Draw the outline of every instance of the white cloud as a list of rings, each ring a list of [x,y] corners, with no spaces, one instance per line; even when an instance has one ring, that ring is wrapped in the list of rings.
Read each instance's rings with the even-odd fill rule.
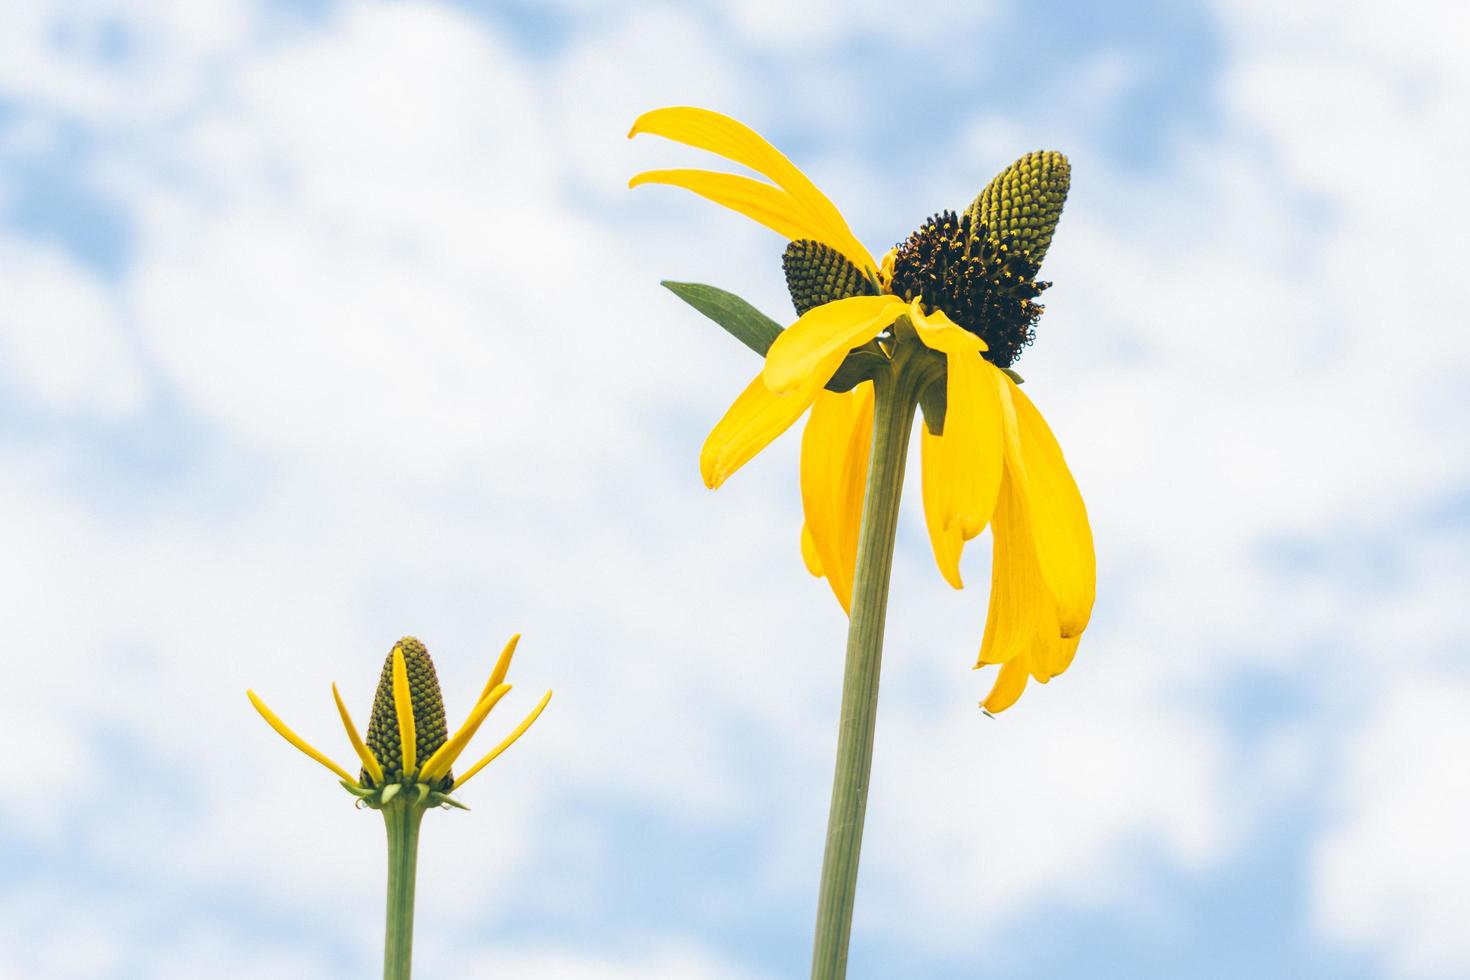
[[[1318,926],[1329,936],[1350,947],[1385,947],[1394,975],[1409,977],[1462,977],[1470,967],[1470,940],[1463,927],[1470,910],[1470,844],[1463,830],[1470,817],[1470,772],[1462,762],[1470,737],[1470,689],[1461,678],[1426,675],[1400,682],[1388,681],[1373,710],[1348,737],[1331,823],[1318,842],[1314,855]]]
[[[147,391],[139,363],[125,333],[116,298],[110,290],[56,248],[0,237],[0,382],[43,413],[114,418],[138,409]]]

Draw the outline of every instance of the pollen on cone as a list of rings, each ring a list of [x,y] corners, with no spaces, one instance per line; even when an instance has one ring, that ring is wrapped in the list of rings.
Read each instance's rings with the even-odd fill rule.
[[[448,739],[443,696],[434,666],[425,646],[415,637],[404,637],[395,646],[402,650],[408,675],[415,730],[415,754],[421,763],[429,758]],[[404,778],[402,752],[393,694],[393,657],[391,649],[384,664],[372,709],[365,742],[381,765],[386,783],[398,782]],[[453,779],[447,774],[437,782],[436,788],[447,787]],[[365,771],[362,776],[365,785],[369,785]]]

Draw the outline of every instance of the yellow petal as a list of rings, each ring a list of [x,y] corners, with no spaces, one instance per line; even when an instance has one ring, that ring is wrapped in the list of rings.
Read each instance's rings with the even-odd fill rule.
[[[920,340],[931,349],[948,354],[963,352],[976,352],[988,350],[988,346],[982,338],[953,322],[942,309],[927,315],[923,312],[921,299],[916,296],[910,305],[908,315]]]
[[[999,375],[1014,407],[1020,462],[1020,486],[1022,490],[1040,572],[1055,600],[1061,636],[1077,637],[1087,626],[1095,597],[1096,569],[1093,539],[1085,506],[1057,441],[1038,410],[1014,382]]]
[[[921,473],[923,501],[926,523],[937,564],[946,581],[957,589],[964,588],[958,566],[964,542],[958,524],[946,521],[950,506],[949,492],[952,482],[948,475],[944,444],[941,437],[932,434],[924,422],[921,434]]]
[[[640,133],[657,135],[719,155],[758,172],[789,193],[796,203],[824,233],[817,238],[845,255],[861,270],[875,271],[876,266],[871,256],[851,232],[838,210],[826,196],[787,158],[747,126],[719,113],[695,107],[669,107],[646,112],[636,120],[628,134],[630,138]]]
[[[513,635],[504,647],[480,696],[479,701],[483,701],[494,689],[502,684],[507,675],[514,654],[522,635],[518,633]]]
[[[979,657],[979,664],[1006,663],[1028,652],[1039,637],[1058,637],[1059,631],[1056,622],[1054,601],[1039,573],[1024,507],[1011,472],[1007,471],[1003,478],[991,525],[993,538],[991,591],[986,625]]]
[[[1043,683],[1064,672],[1070,665],[1075,656],[1081,637],[1081,635],[1070,637],[1039,637],[1030,657],[1032,676]]]
[[[257,711],[276,732],[305,755],[327,768],[340,778],[354,786],[359,786],[357,779],[291,730],[252,690],[248,690],[247,694],[250,701]]]
[[[868,342],[907,310],[907,304],[892,295],[848,297],[813,308],[777,336],[768,351],[762,375],[771,392],[784,393],[800,387],[818,367],[825,364],[833,354],[844,354]],[[830,373],[821,383],[831,379]]]
[[[818,391],[803,437],[801,460],[801,488],[806,532],[810,537],[820,566],[844,611],[850,610],[868,460],[872,436],[873,400],[872,385],[866,383],[846,393]]]
[[[365,745],[334,682],[331,690],[350,743],[368,774],[376,785],[382,785],[384,781],[382,769],[377,759]]]
[[[507,737],[452,784],[451,791],[460,787],[501,754],[524,734],[544,710],[552,696],[552,692],[548,691],[533,710]]]
[[[951,483],[944,491],[949,503],[945,522],[957,524],[965,541],[976,537],[990,520],[998,496],[1005,459],[1001,405],[997,385],[992,376],[1001,372],[982,359],[978,352],[960,349],[947,354],[947,400],[944,430],[941,438],[945,445],[946,477]]]
[[[511,690],[511,685],[499,684],[477,704],[460,728],[425,762],[420,779],[425,782],[432,782],[447,773],[477,731],[481,724],[501,698]]]
[[[824,573],[820,556],[818,552],[809,527],[803,522],[801,537],[801,549],[803,560],[809,573],[817,577],[823,577]]]
[[[406,775],[412,775],[416,767],[416,730],[405,659],[400,645],[395,647],[393,653],[393,694],[401,745],[402,761],[402,772]]]
[[[1022,658],[1017,658],[1002,665],[990,693],[981,703],[981,707],[992,713],[997,714],[1012,706],[1024,690],[1028,679],[1028,671]]]
[[[817,222],[784,190],[745,176],[695,169],[670,169],[643,172],[634,176],[629,183],[630,188],[646,184],[660,184],[684,188],[752,219],[790,240],[811,239],[822,241],[828,237],[827,230]]]
[[[837,351],[811,374],[804,383],[790,393],[779,395],[772,392],[760,374],[750,383],[712,430],[703,447],[700,460],[701,472],[706,486],[714,489],[788,428],[807,410],[818,392],[834,374],[846,355],[846,351]]]

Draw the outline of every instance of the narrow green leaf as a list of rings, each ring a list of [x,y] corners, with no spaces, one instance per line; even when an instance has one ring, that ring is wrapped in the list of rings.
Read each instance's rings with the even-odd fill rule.
[[[763,314],[741,298],[729,292],[703,284],[662,281],[662,285],[716,323],[763,358],[782,329],[780,325]]]

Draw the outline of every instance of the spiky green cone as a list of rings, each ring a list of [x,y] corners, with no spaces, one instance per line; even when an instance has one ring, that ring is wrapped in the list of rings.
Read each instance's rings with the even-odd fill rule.
[[[442,693],[435,668],[426,648],[416,637],[405,636],[394,647],[401,650],[405,660],[414,719],[416,755],[420,768],[447,739],[446,717]],[[383,667],[370,718],[365,742],[381,765],[386,783],[409,782],[403,771],[402,751],[393,693],[393,654],[390,650]],[[453,781],[451,773],[432,784],[434,789],[447,790]],[[365,769],[359,778],[365,787],[373,784]]]
[[[1013,247],[1029,255],[1031,263],[1039,268],[1049,248],[1070,186],[1070,164],[1063,154],[1053,151],[1034,151],[1021,157],[994,177],[967,210],[975,233],[993,236],[1004,242],[1009,238]]]
[[[790,242],[783,254],[782,262],[789,292],[798,316],[804,315],[811,309],[836,300],[863,295],[875,295],[876,291],[871,282],[845,257],[830,247],[812,240],[799,240]]]

